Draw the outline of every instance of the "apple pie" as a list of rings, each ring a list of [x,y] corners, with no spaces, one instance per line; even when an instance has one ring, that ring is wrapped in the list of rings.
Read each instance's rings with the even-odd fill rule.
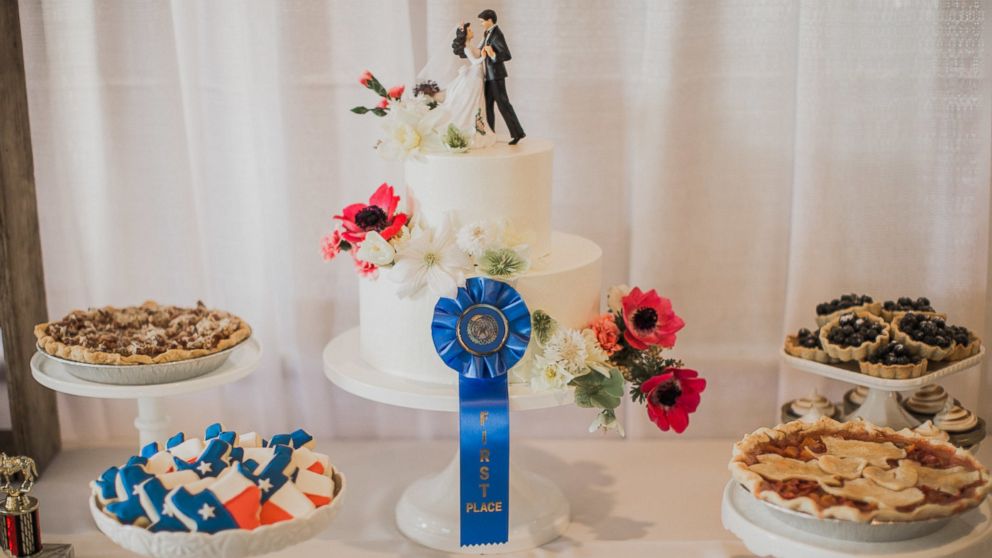
[[[796,421],[755,431],[736,444],[730,466],[733,477],[758,498],[778,506],[806,513],[819,518],[831,518],[862,522],[879,521],[910,521],[955,515],[980,504],[992,488],[989,472],[969,453],[941,440],[930,439],[908,430],[896,431],[860,421],[841,423],[827,417],[811,424]]]

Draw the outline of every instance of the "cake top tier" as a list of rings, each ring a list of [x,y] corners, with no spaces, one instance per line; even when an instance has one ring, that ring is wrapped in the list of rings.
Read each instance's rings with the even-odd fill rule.
[[[514,147],[503,143],[466,153],[438,154],[425,155],[421,160],[407,160],[405,168],[407,198],[412,214],[431,227],[440,227],[450,219],[456,227],[488,223],[504,224],[530,248],[532,257],[538,258],[548,254],[551,247],[551,198],[553,147],[551,141],[528,138]]]

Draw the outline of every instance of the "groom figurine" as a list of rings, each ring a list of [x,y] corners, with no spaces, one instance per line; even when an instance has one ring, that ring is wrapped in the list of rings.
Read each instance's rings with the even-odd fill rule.
[[[494,104],[498,106],[511,135],[510,145],[515,145],[526,136],[517,118],[506,91],[505,79],[508,75],[503,62],[511,60],[511,54],[501,30],[497,26],[497,15],[492,9],[485,9],[478,16],[485,31],[483,40],[479,45],[483,58],[485,87],[484,91],[487,110],[487,120],[490,128],[495,130],[495,119]]]

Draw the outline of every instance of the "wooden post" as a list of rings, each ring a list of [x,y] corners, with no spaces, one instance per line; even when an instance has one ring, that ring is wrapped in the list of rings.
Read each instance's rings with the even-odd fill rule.
[[[9,445],[5,443],[2,451],[32,457],[42,469],[47,466],[61,448],[61,440],[55,394],[33,380],[29,362],[35,350],[34,325],[48,320],[34,179],[32,151],[18,4],[17,0],[0,0],[0,327],[8,373],[7,379],[12,425]]]

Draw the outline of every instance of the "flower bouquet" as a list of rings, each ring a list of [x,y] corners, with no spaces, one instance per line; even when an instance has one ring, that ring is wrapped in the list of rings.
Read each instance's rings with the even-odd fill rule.
[[[647,292],[622,285],[610,289],[608,300],[609,311],[599,316],[581,330],[564,328],[545,312],[538,310],[532,313],[532,335],[538,348],[516,372],[517,378],[529,380],[533,388],[539,390],[573,388],[577,406],[601,409],[589,431],[614,429],[625,435],[615,413],[623,398],[626,384],[630,383],[630,396],[633,401],[646,404],[649,419],[664,431],[684,432],[689,422],[689,415],[697,410],[706,382],[695,370],[684,368],[681,361],[665,356],[664,351],[675,346],[677,332],[686,324],[675,314],[670,300],[660,296],[653,289]]]
[[[469,276],[482,276],[505,280],[511,280],[527,272],[531,266],[527,236],[504,221],[481,221],[458,227],[451,220],[434,229],[416,221],[413,216],[399,210],[401,200],[391,185],[382,183],[366,203],[362,202],[347,205],[334,219],[339,223],[333,231],[322,239],[321,248],[325,260],[332,260],[342,252],[350,252],[357,273],[364,278],[377,279],[380,269],[388,270],[387,278],[402,285],[398,295],[408,298],[426,287],[435,295],[451,297]]]

